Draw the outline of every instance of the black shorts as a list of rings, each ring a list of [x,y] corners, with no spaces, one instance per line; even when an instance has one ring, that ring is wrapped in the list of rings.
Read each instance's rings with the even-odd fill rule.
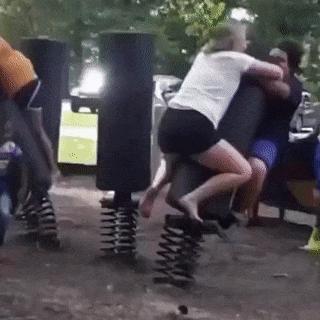
[[[24,109],[23,110],[31,108],[36,108],[36,106],[32,104],[39,91],[41,85],[41,81],[39,79],[35,79],[31,81],[26,85],[19,90],[15,95],[13,99],[20,109]]]
[[[206,117],[197,111],[193,110],[183,110],[168,108],[162,118],[160,122],[158,134],[158,141],[160,148],[163,153],[175,153],[183,155],[190,155],[204,152],[217,143],[221,139],[213,125]]]

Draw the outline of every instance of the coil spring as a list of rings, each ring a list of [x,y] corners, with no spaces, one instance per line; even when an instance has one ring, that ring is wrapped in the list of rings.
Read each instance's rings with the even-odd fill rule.
[[[136,252],[136,240],[137,218],[138,213],[132,208],[119,208],[115,209],[108,209],[101,213],[102,217],[101,222],[102,224],[101,229],[102,229],[101,236],[104,238],[101,242],[105,245],[101,250],[107,253],[121,254],[128,255],[134,255]]]
[[[37,208],[37,213],[39,224],[39,237],[44,238],[53,238],[51,239],[57,238],[57,226],[55,212],[51,201],[48,195],[44,197],[42,197],[40,204]]]
[[[156,283],[168,283],[179,287],[187,285],[193,282],[194,278],[193,274],[199,257],[201,248],[200,243],[202,238],[189,232],[191,230],[169,227],[166,223],[164,227],[164,233],[160,236],[164,241],[160,242],[159,247],[163,250],[160,250],[156,253],[162,258],[155,262],[160,266],[155,270],[161,274],[161,276],[153,278]]]
[[[38,233],[39,222],[37,212],[36,206],[33,201],[32,197],[29,197],[22,207],[21,212],[19,216],[19,220],[21,220],[25,222],[25,226],[28,234],[30,235]]]

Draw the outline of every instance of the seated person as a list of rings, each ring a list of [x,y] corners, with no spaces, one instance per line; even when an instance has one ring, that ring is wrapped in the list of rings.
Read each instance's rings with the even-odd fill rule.
[[[249,162],[252,168],[252,176],[249,182],[240,191],[240,211],[246,213],[249,218],[253,218],[254,212],[254,207],[259,198],[265,180],[269,171],[279,163],[280,159],[289,146],[289,136],[290,122],[296,110],[300,103],[302,95],[302,84],[296,76],[303,53],[301,46],[297,43],[292,41],[283,41],[275,48],[270,51],[270,60],[278,65],[282,68],[284,75],[284,81],[276,81],[265,83],[261,82],[265,89],[270,95],[268,103],[269,106],[268,113],[259,130],[249,152]]]
[[[218,26],[215,30],[214,36],[198,54],[178,93],[169,103],[169,107],[162,118],[159,128],[159,145],[164,156],[153,182],[141,200],[139,208],[141,213],[144,217],[149,217],[155,199],[164,185],[170,182],[175,164],[182,157],[189,157],[206,167],[219,172],[193,191],[179,199],[179,206],[192,218],[202,222],[198,212],[198,204],[218,193],[228,191],[238,187],[250,179],[251,173],[250,166],[243,156],[229,143],[220,136],[217,130],[220,122],[227,110],[231,101],[239,86],[242,74],[247,73],[257,75],[266,79],[275,80],[282,79],[283,73],[281,69],[274,64],[260,61],[244,53],[247,42],[244,30],[238,26]]]

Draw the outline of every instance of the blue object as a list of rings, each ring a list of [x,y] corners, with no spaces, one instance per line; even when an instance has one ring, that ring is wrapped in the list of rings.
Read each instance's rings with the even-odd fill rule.
[[[4,241],[7,228],[11,218],[12,210],[13,206],[12,205],[12,200],[10,194],[10,181],[12,177],[10,177],[10,173],[8,169],[11,162],[20,158],[22,153],[20,149],[12,142],[7,142],[0,147],[0,245],[2,245]]]
[[[2,245],[4,241],[5,236],[11,217],[11,212],[12,204],[11,199],[8,193],[7,192],[3,192],[0,196],[0,245]]]

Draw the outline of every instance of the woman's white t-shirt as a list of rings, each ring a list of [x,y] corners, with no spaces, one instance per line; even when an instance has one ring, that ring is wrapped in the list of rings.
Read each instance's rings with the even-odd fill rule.
[[[198,54],[177,95],[169,102],[169,107],[176,109],[193,109],[199,112],[208,118],[213,124],[215,128],[217,128],[239,86],[242,74],[248,70],[255,60],[254,58],[244,53],[232,51],[222,51],[217,53],[207,54],[201,52]]]

